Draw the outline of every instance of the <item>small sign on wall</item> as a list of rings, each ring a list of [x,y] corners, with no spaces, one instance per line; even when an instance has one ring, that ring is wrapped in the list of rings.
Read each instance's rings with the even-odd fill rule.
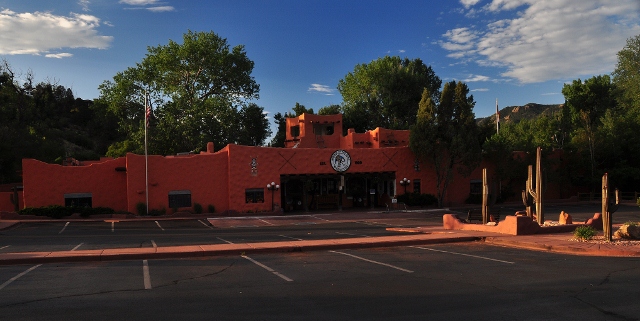
[[[252,157],[252,160],[250,164],[251,170],[251,175],[253,176],[257,176],[258,171],[257,170],[258,163],[257,161],[257,157]]]

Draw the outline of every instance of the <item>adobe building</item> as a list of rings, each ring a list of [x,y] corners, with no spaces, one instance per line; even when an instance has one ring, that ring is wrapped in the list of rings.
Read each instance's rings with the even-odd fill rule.
[[[247,213],[314,210],[322,209],[387,207],[393,196],[409,192],[436,194],[435,175],[430,165],[418,162],[408,146],[410,131],[379,128],[358,134],[352,128],[343,136],[342,115],[318,115],[304,114],[298,117],[286,119],[286,148],[256,147],[231,144],[215,153],[213,143],[209,143],[206,151],[198,154],[167,156],[148,155],[148,189],[149,209],[166,209],[169,214],[175,210],[191,210],[197,202],[207,211],[209,205],[213,205],[217,213]],[[110,207],[116,210],[137,213],[137,204],[146,202],[145,155],[130,154],[120,158],[86,162],[70,162],[67,166],[45,163],[32,159],[23,159],[23,186],[21,207],[35,207],[54,205],[83,205],[95,207]],[[448,190],[444,205],[461,204],[477,188],[482,176],[480,166],[469,178],[455,177]],[[273,182],[279,186],[277,190],[268,189],[267,185]],[[404,178],[410,180],[410,184],[400,185]]]

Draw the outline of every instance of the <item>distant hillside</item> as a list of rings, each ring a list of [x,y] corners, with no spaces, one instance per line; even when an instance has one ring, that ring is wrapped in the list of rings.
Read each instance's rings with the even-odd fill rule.
[[[501,124],[508,123],[516,123],[523,119],[534,119],[544,115],[550,116],[561,112],[563,104],[544,105],[532,103],[529,103],[523,106],[514,106],[506,107],[500,110],[500,120]],[[478,124],[484,124],[488,122],[495,123],[495,115],[477,119]]]

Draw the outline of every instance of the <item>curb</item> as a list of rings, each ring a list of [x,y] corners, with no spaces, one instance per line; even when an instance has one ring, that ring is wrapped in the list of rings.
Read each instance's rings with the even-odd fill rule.
[[[610,249],[604,249],[599,246],[596,248],[588,248],[576,246],[564,245],[552,245],[544,243],[545,242],[540,243],[524,242],[515,240],[511,240],[499,237],[486,237],[482,240],[488,244],[507,247],[524,249],[564,254],[568,254],[580,256],[591,256],[614,257],[640,257],[640,252],[628,250]]]
[[[169,247],[92,250],[48,252],[9,253],[0,255],[0,265],[83,262],[152,259],[187,258],[196,257],[229,256],[247,254],[299,252],[344,249],[386,247],[478,241],[482,238],[470,236],[458,237],[427,238],[423,235],[400,236],[392,236],[327,240],[319,241],[313,240],[257,243],[233,244],[199,245]]]

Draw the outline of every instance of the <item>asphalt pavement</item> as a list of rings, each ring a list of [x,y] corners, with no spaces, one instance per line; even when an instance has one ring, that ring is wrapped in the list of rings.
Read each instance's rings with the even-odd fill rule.
[[[572,233],[516,236],[476,231],[445,230],[438,223],[438,217],[447,212],[461,213],[464,209],[435,210],[437,209],[398,212],[370,211],[357,212],[353,211],[317,213],[296,215],[237,217],[207,217],[205,225],[204,216],[171,218],[99,218],[92,221],[115,224],[115,222],[155,222],[160,227],[159,220],[197,221],[212,229],[267,228],[277,226],[282,226],[358,222],[380,223],[389,226],[387,230],[398,233],[393,235],[334,238],[309,240],[305,239],[293,239],[281,241],[261,242],[222,242],[222,244],[192,244],[177,246],[159,246],[115,248],[103,248],[84,250],[9,252],[0,253],[0,265],[56,263],[63,262],[74,262],[154,259],[223,256],[261,253],[296,252],[358,248],[366,248],[468,242],[482,242],[493,245],[523,249],[577,255],[601,256],[640,257],[640,242],[604,242],[600,241],[584,242],[574,241]],[[30,224],[52,222],[61,222],[61,220],[0,220],[0,230],[9,229],[19,224]],[[412,217],[431,217],[434,223],[427,226],[413,226],[393,224],[394,220],[408,220]],[[623,209],[621,218],[637,218],[637,207],[630,207]],[[584,206],[583,217],[589,217],[594,206]],[[578,221],[580,207],[565,205],[561,208],[572,208]],[[87,222],[92,219],[79,219],[78,221]],[[514,210],[505,205],[505,211]]]

